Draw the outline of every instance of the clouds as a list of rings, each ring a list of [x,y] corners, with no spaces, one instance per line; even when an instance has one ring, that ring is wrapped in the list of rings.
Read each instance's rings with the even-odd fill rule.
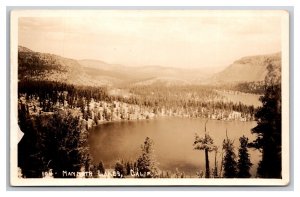
[[[279,14],[267,14],[263,12],[242,14],[231,12],[211,12],[207,13],[202,11],[192,12],[149,12],[141,11],[88,12],[65,15],[40,17],[25,17],[19,19],[19,44],[38,51],[54,53],[77,59],[98,59],[113,63],[120,63],[130,65],[161,65],[181,67],[218,66],[227,65],[242,56],[281,51],[281,19]]]

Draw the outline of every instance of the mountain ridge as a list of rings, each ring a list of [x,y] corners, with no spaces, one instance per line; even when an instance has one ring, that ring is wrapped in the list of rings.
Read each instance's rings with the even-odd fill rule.
[[[118,64],[111,64],[104,61],[87,59],[79,60],[68,58],[53,54],[36,52],[20,45],[18,48],[19,72],[18,76],[20,80],[28,78],[37,79],[59,81],[78,85],[101,86],[137,85],[156,84],[169,86],[170,85],[225,84],[231,83],[250,82],[263,81],[268,72],[267,68],[269,64],[274,64],[275,68],[280,72],[281,62],[281,52],[277,53],[264,55],[249,56],[243,57],[235,61],[223,70],[214,74],[210,73],[207,69],[190,69],[166,67],[158,65],[147,65],[138,67],[130,66],[126,66]]]
[[[227,67],[222,71],[216,74],[207,81],[206,83],[210,83],[217,84],[224,83],[247,82],[253,82],[264,81],[265,78],[268,73],[268,69],[267,68],[269,64],[273,64],[275,68],[281,68],[281,52],[276,53],[261,55],[249,56],[243,57],[235,61],[230,65]]]

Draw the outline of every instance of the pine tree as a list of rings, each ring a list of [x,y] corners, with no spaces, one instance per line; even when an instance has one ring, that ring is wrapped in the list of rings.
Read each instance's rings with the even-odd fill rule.
[[[253,133],[257,134],[257,138],[251,143],[249,143],[250,147],[256,148],[261,151],[262,155],[262,159],[259,163],[257,172],[259,177],[266,178],[281,178],[282,163],[282,159],[281,152],[282,151],[281,144],[281,78],[280,74],[279,67],[278,68],[271,64],[269,64],[268,69],[268,73],[265,79],[265,84],[264,95],[259,99],[262,103],[262,107],[258,109],[255,115],[257,122],[257,126],[252,129]]]
[[[223,149],[225,152],[225,154],[223,162],[223,167],[224,171],[223,176],[225,178],[235,178],[237,175],[237,167],[236,156],[234,152],[234,141],[229,139],[227,135],[227,131],[226,129],[226,134],[227,138],[223,140]]]
[[[250,160],[248,150],[247,148],[248,144],[248,138],[244,136],[243,136],[238,140],[240,141],[239,156],[238,165],[237,163],[238,168],[238,172],[237,177],[240,178],[247,178],[251,177],[251,175],[249,171],[252,165],[253,165]]]
[[[143,145],[141,146],[142,152],[142,153],[138,159],[137,162],[137,166],[136,166],[138,171],[141,176],[139,177],[145,178],[143,177],[150,178],[157,177],[158,175],[158,170],[157,163],[155,159],[153,146],[154,144],[153,140],[148,137],[146,137],[146,138]]]
[[[213,171],[213,177],[216,178],[218,177],[218,166],[217,157],[218,151],[218,147],[216,147],[215,150],[215,158],[214,165],[215,163]]]
[[[205,136],[201,138],[196,134],[195,136],[194,147],[195,150],[204,150],[205,152],[205,163],[206,169],[205,174],[205,178],[209,178],[210,177],[210,173],[209,160],[208,153],[213,151],[216,150],[217,147],[214,144],[213,140],[210,136],[206,131],[206,125],[207,121],[206,120],[205,127]]]

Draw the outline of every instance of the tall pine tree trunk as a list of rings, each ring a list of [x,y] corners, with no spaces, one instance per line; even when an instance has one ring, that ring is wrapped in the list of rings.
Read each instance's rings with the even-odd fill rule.
[[[209,178],[210,176],[209,160],[208,155],[208,149],[205,149],[205,163],[206,165],[205,178]]]
[[[215,152],[214,168],[213,174],[214,178],[218,177],[218,173],[217,164],[217,149]]]

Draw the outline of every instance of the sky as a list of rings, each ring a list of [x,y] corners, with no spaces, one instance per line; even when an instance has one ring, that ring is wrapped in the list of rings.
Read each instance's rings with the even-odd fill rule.
[[[94,59],[112,63],[130,66],[155,65],[186,68],[215,67],[225,67],[241,57],[254,55],[274,53],[281,51],[281,13],[258,11],[253,12],[193,11],[115,11],[85,12],[75,11],[46,14],[30,14],[25,17],[19,17],[18,44],[35,51],[51,53],[74,59]]]

